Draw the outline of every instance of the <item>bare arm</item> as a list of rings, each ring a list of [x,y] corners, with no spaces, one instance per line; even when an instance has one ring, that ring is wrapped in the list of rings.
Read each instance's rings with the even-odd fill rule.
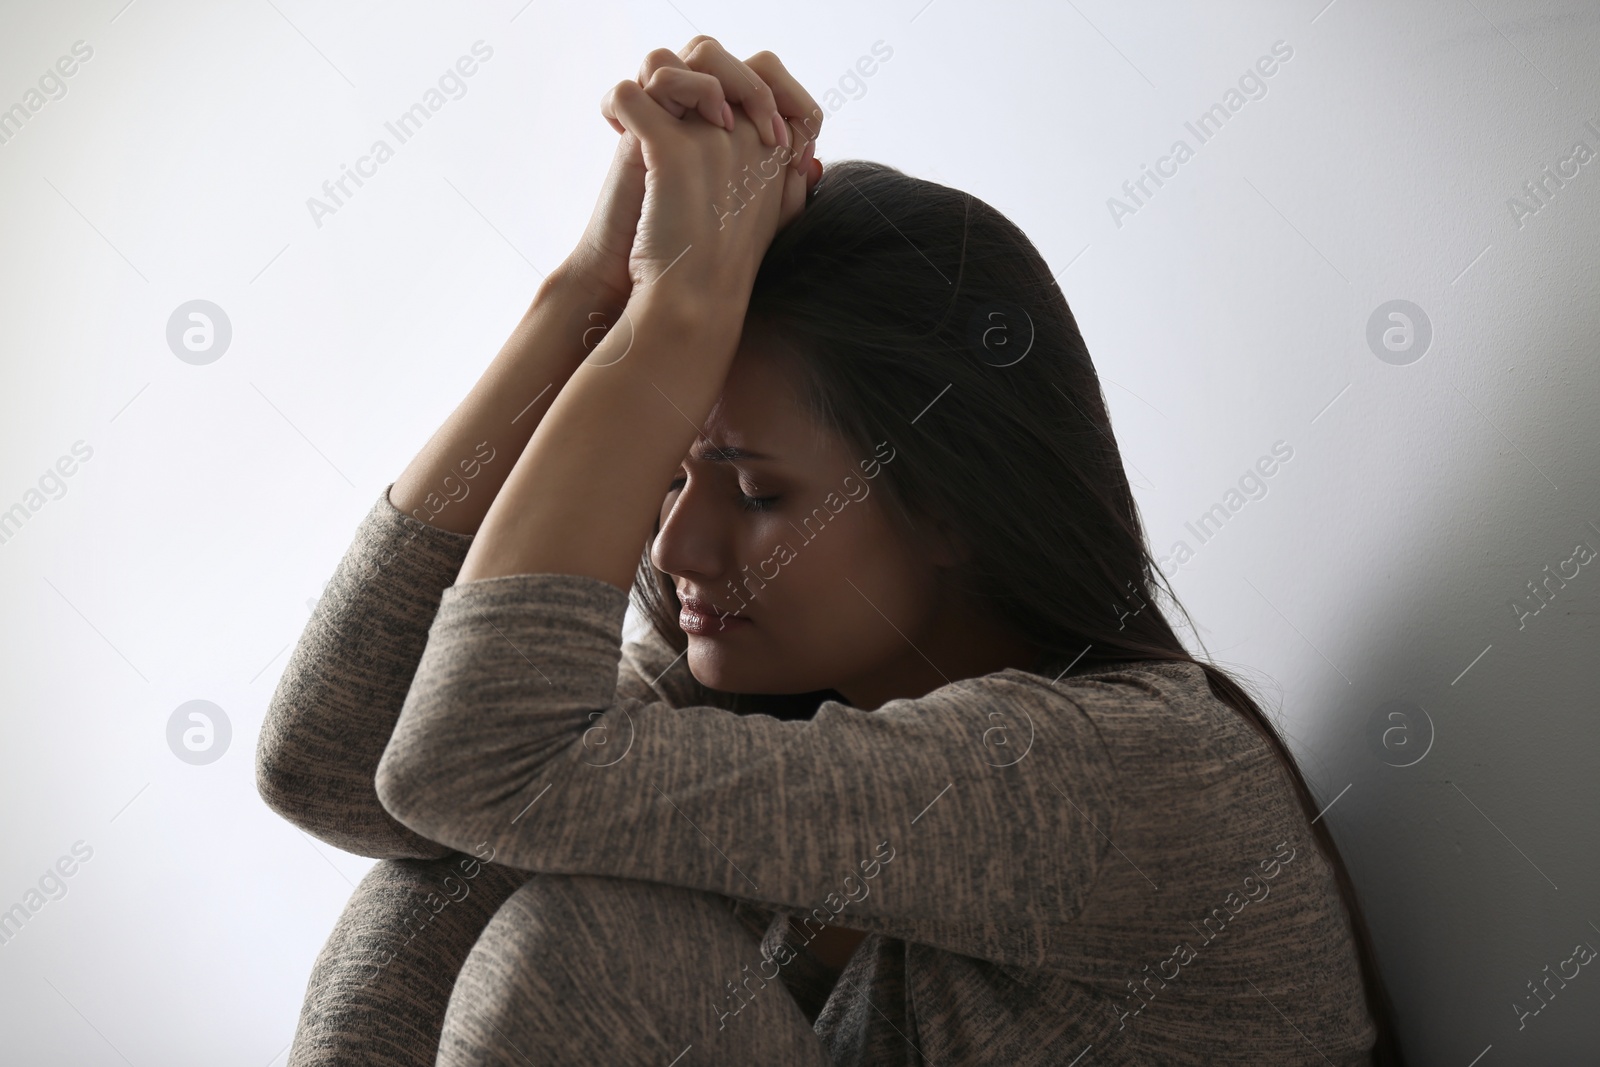
[[[308,832],[341,848],[376,857],[439,857],[442,847],[395,820],[377,800],[374,776],[418,667],[445,589],[473,576],[468,549],[486,537],[496,564],[567,566],[572,494],[585,497],[582,470],[543,458],[530,475],[527,449],[546,413],[559,407],[581,420],[618,399],[616,410],[640,410],[645,380],[633,365],[670,370],[663,361],[682,353],[689,326],[705,326],[696,315],[649,314],[653,332],[624,371],[592,365],[579,377],[586,400],[557,402],[590,350],[603,343],[602,366],[626,356],[638,323],[627,324],[624,338],[607,329],[635,299],[636,237],[647,185],[637,111],[648,99],[656,123],[677,122],[662,107],[705,105],[712,114],[727,115],[717,85],[731,79],[758,106],[770,93],[751,95],[745,86],[760,86],[752,71],[725,70],[722,77],[656,77],[648,64],[622,109],[634,126],[621,137],[590,222],[571,255],[540,285],[532,303],[473,389],[370,510],[306,628],[270,704],[257,747],[257,787],[268,806]],[[627,586],[670,469],[689,441],[682,429],[662,422],[666,407],[652,389],[644,426],[652,460],[621,478],[629,508],[617,524],[607,512],[590,517],[606,532],[603,559],[627,557],[607,570]],[[706,234],[690,264],[679,267],[675,283],[702,264],[684,293],[717,289],[747,292],[780,204],[769,194],[728,233]],[[693,373],[685,401],[703,417],[734,349],[743,315],[739,313],[693,332],[724,352]],[[511,536],[527,495],[560,500],[552,529],[537,527],[537,536],[554,540],[550,556],[529,561],[497,549]],[[790,109],[814,104],[770,55],[758,56],[764,73],[779,80],[778,99]],[[643,261],[664,263],[689,243],[680,226],[670,226],[643,249]],[[700,180],[688,197],[700,230],[708,227],[704,207],[716,200]],[[699,37],[690,45],[696,62],[719,68],[720,46]],[[784,175],[784,191],[793,211],[804,198],[805,182],[798,170]],[[755,162],[764,142],[751,139],[748,119],[739,127],[745,156]],[[635,461],[636,453],[626,449],[593,456],[594,463]],[[730,265],[735,285],[717,285]],[[509,484],[514,498],[492,508]],[[509,478],[519,462],[525,473]]]
[[[390,500],[399,510],[447,531],[474,534],[543,416],[585,356],[616,319],[626,299],[590,283],[564,264],[542,282],[530,307],[474,387],[408,465],[390,490]]]
[[[380,858],[435,858],[450,851],[394,820],[377,799],[373,777],[415,674],[441,594],[455,579],[479,524],[541,416],[601,333],[605,319],[617,310],[609,294],[564,267],[551,275],[477,384],[363,521],[301,635],[268,706],[256,747],[257,790],[269,808],[306,832],[349,852]]]

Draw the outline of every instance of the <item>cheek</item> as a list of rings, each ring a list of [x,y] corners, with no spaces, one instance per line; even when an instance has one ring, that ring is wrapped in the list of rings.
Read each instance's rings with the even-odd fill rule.
[[[777,537],[794,549],[794,555],[763,593],[778,609],[787,630],[792,623],[797,636],[809,643],[824,643],[833,647],[850,648],[862,642],[875,648],[890,640],[905,644],[894,628],[910,633],[928,608],[926,576],[913,569],[911,554],[878,515],[855,502],[830,519],[825,528],[801,527],[801,533],[784,523],[788,537]],[[768,562],[763,569],[770,575],[776,565]]]

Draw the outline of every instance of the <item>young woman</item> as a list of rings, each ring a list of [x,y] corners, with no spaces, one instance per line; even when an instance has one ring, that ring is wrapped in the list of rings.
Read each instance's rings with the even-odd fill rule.
[[[361,883],[313,968],[289,1065],[321,1064],[1398,1064],[1386,998],[1352,885],[1289,753],[1242,687],[1184,649],[1156,602],[1158,582],[1085,344],[1044,260],[1014,224],[974,197],[873,163],[813,160],[822,111],[769,52],[740,61],[700,36],[678,54],[659,49],[601,105],[623,138],[584,241],[548,279],[482,380],[369,512],[319,604],[275,694],[258,745],[258,782],[266,803],[324,842],[381,860]],[[621,640],[631,592],[650,626],[642,640]]]

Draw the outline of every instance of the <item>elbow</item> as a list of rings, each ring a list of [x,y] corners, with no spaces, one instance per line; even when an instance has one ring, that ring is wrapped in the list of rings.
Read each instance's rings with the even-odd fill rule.
[[[316,801],[318,793],[313,784],[302,775],[293,774],[286,769],[286,762],[276,753],[264,734],[258,743],[254,765],[257,794],[270,810],[291,823],[302,828],[317,821],[318,809]]]
[[[426,739],[401,725],[380,757],[372,779],[378,801],[391,819],[417,836],[472,853],[498,836],[498,830],[512,825],[527,805],[521,797],[531,780],[517,760],[501,758],[501,754],[483,747],[482,740],[451,734]]]
[[[340,809],[329,801],[325,790],[319,790],[314,781],[303,776],[276,771],[271,764],[260,761],[256,763],[256,786],[258,795],[269,810],[305,834],[350,852],[367,856],[363,842],[351,836],[352,813]]]
[[[413,773],[409,762],[396,755],[396,750],[391,746],[385,750],[376,768],[374,780],[376,796],[387,813],[402,824],[418,832],[418,824],[428,820],[427,792],[418,785],[418,776]]]
[[[435,859],[451,854],[453,847],[414,832],[409,826],[399,823],[372,802],[370,788],[365,803],[354,800],[341,782],[294,771],[292,762],[273,758],[271,752],[262,745],[255,761],[256,791],[266,807],[303,833],[351,854],[377,859]]]
[[[513,823],[528,804],[527,791],[571,750],[581,746],[583,730],[592,725],[593,701],[573,701],[570,710],[526,700],[511,713],[500,713],[501,705],[477,692],[445,688],[450,679],[438,680],[423,689],[414,684],[373,773],[376,798],[391,818],[417,834],[468,852]],[[427,676],[426,656],[418,677]]]
[[[283,685],[280,690],[269,706],[256,742],[254,758],[254,773],[257,793],[267,808],[297,827],[312,832],[328,822],[333,790],[325,779],[328,766],[316,757],[316,750],[297,725],[296,704],[283,698]]]
[[[415,760],[400,756],[392,745],[384,753],[376,769],[374,783],[377,798],[384,809],[394,820],[420,836],[458,848],[466,848],[459,823],[467,809],[448,790],[449,774],[440,772],[440,764],[433,764],[431,773]]]

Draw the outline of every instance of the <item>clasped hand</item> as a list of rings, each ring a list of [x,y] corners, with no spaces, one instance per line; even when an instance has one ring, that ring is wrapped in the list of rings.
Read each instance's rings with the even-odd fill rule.
[[[669,278],[675,290],[711,300],[747,294],[772,237],[802,211],[808,189],[821,174],[811,159],[823,112],[770,52],[761,52],[740,63],[712,38],[699,36],[677,54],[663,48],[648,55],[637,79],[621,81],[602,98],[601,112],[624,138],[587,238],[595,272],[619,298]],[[620,255],[630,222],[632,231],[624,265]]]

